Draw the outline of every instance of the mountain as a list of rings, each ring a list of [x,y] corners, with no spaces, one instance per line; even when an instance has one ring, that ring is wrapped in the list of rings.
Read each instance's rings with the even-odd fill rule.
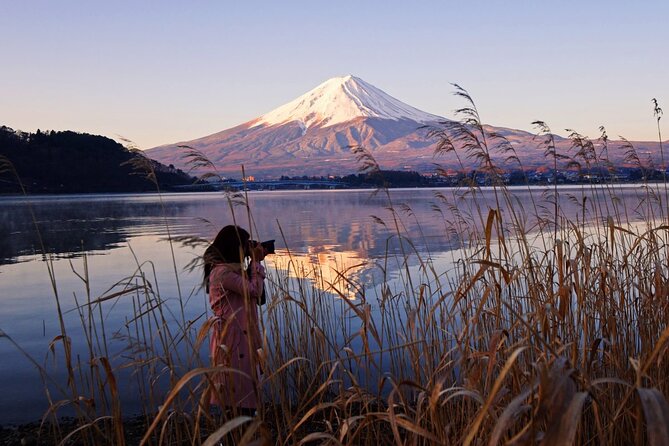
[[[436,140],[428,138],[425,126],[440,128],[452,121],[439,116],[422,111],[404,103],[358,77],[349,75],[330,79],[294,100],[255,119],[226,130],[194,140],[161,146],[146,151],[147,155],[165,164],[171,164],[183,169],[188,168],[184,155],[189,152],[187,146],[198,150],[214,163],[218,172],[225,176],[240,177],[243,164],[247,175],[261,177],[342,174],[354,173],[360,166],[350,147],[361,146],[367,148],[382,168],[433,172],[436,164],[446,168],[459,169],[461,161],[466,167],[475,167],[475,161],[452,153],[435,157]],[[506,128],[486,126],[487,130],[504,136],[510,142],[525,167],[539,167],[547,164],[540,138],[528,132]],[[658,143],[641,143],[637,148],[641,154],[656,154]],[[566,153],[571,148],[570,139],[555,137],[559,152]],[[613,162],[623,163],[624,151],[611,151]],[[502,166],[509,153],[495,153],[495,162]]]

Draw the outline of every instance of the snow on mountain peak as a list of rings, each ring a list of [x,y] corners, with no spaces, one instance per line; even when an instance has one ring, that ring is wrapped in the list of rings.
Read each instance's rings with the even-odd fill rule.
[[[411,119],[418,122],[428,122],[443,119],[438,116],[427,113],[410,106],[396,99],[361,79],[351,75],[331,78],[298,98],[262,116],[255,122],[254,126],[263,124],[272,125],[295,121],[299,122],[306,127],[319,126],[326,127],[361,117],[372,117],[397,120],[402,119]]]

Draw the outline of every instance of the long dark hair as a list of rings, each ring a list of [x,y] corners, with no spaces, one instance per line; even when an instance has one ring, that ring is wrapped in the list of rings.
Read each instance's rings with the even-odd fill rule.
[[[238,226],[233,225],[229,225],[222,228],[217,235],[213,242],[205,251],[203,256],[204,264],[204,275],[203,282],[207,292],[209,291],[209,276],[214,265],[222,263],[242,263],[244,259],[248,254],[248,246],[250,238],[250,234],[244,229]]]

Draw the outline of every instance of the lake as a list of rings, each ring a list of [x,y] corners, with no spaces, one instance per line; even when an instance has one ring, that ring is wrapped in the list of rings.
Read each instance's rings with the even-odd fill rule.
[[[50,351],[49,344],[60,332],[55,298],[57,294],[75,353],[85,348],[79,313],[73,309],[79,304],[107,295],[116,285],[134,274],[139,265],[150,271],[163,297],[176,309],[183,303],[184,319],[198,322],[207,312],[207,299],[200,287],[202,271],[186,269],[203,252],[203,247],[182,242],[181,237],[212,239],[221,227],[234,221],[251,231],[257,240],[276,239],[277,254],[267,259],[268,269],[285,268],[286,258],[306,266],[303,271],[319,267],[323,275],[313,281],[332,284],[339,280],[335,271],[343,271],[373,288],[377,269],[372,261],[402,251],[417,257],[436,258],[438,267],[451,268],[445,254],[460,247],[464,238],[453,229],[481,227],[489,205],[494,206],[495,195],[492,189],[453,197],[454,189],[399,189],[375,194],[367,190],[249,192],[247,197],[250,214],[242,203],[244,196],[232,196],[221,193],[0,197],[0,329],[5,336],[0,337],[0,425],[38,420],[47,408],[41,377],[26,355],[52,372],[55,379],[62,379],[62,366]],[[614,201],[606,187],[577,186],[560,187],[558,203],[564,214],[578,224],[596,224],[611,215],[624,213],[626,221],[647,221],[654,205],[642,185],[627,185],[616,188]],[[511,188],[511,201],[500,203],[504,214],[514,212],[525,217],[527,232],[535,231],[542,217],[549,218],[555,205],[546,199],[552,188]],[[118,298],[104,305],[103,316],[108,332],[119,330],[133,313],[133,299]],[[345,289],[331,298],[355,298],[355,290]],[[123,356],[123,343],[112,343],[114,357]],[[391,276],[400,265],[387,265],[387,274]]]

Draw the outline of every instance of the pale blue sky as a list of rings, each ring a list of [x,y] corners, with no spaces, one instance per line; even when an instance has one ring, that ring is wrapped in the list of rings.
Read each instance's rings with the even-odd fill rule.
[[[26,131],[41,129],[71,130],[129,138],[142,148],[200,137],[237,125],[282,105],[330,78],[352,73],[414,107],[450,118],[461,103],[452,94],[451,81],[468,89],[476,101],[485,123],[529,130],[533,120],[543,119],[557,132],[569,127],[595,138],[599,125],[606,125],[609,135],[652,140],[658,137],[650,99],[656,97],[669,112],[669,1],[663,0],[641,2],[619,1],[355,1],[73,1],[0,0],[0,39],[2,43],[0,124]]]

